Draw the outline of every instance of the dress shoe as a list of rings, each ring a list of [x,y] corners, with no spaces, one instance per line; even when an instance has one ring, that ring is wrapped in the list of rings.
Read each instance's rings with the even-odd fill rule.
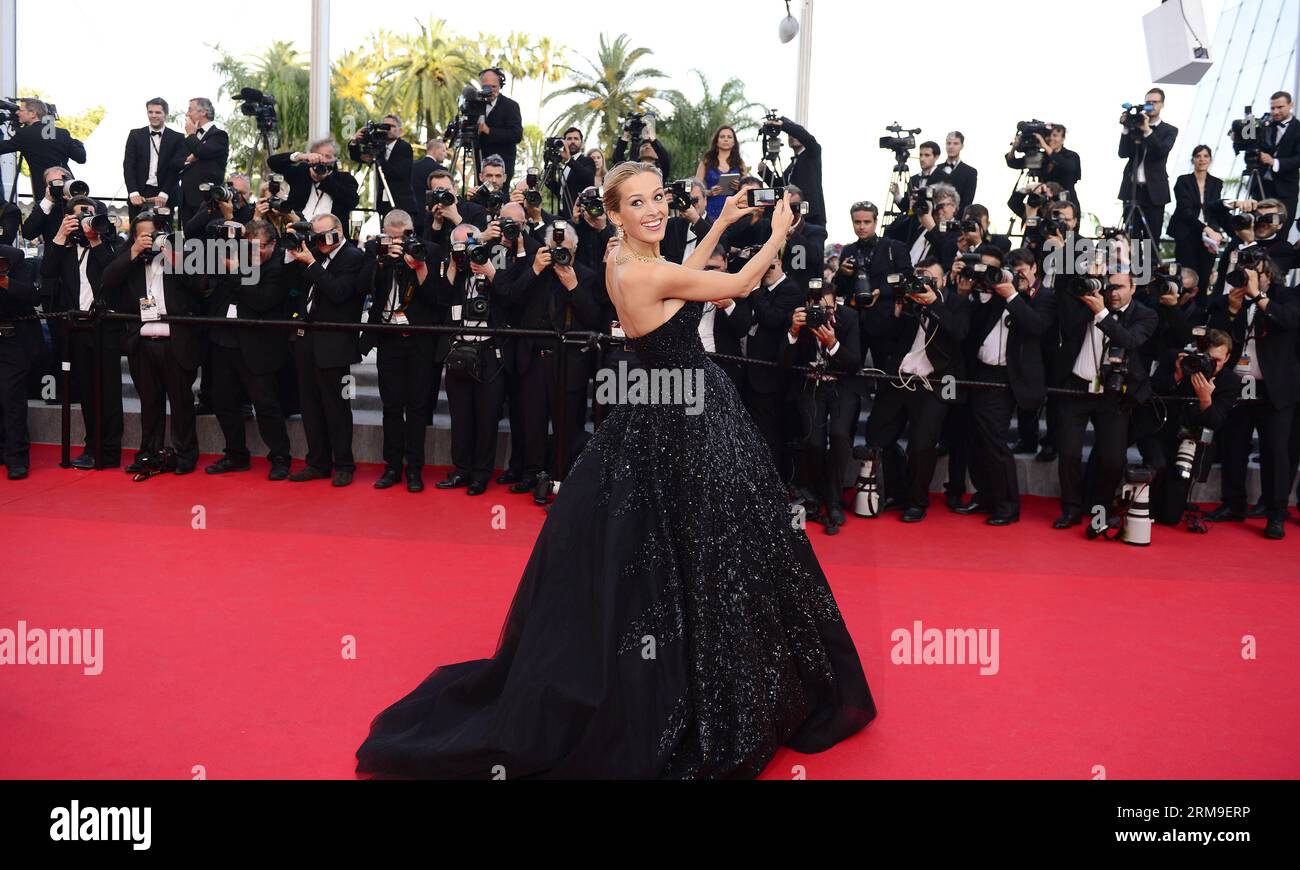
[[[329,473],[309,465],[299,471],[291,474],[288,479],[292,482],[304,482],[325,479],[329,477]]]
[[[29,471],[28,467],[17,465],[9,465],[7,473],[7,478],[14,481],[28,478]]]
[[[349,470],[336,470],[333,475],[332,484],[335,487],[344,487],[350,485],[353,481],[354,472]]]
[[[528,475],[521,478],[510,486],[509,492],[518,494],[531,492],[536,487],[536,477],[533,475]]]
[[[1078,513],[1064,513],[1055,520],[1051,526],[1055,529],[1065,529],[1082,524],[1082,515]]]
[[[442,490],[457,488],[468,485],[469,481],[468,476],[459,472],[452,472],[443,480],[436,483],[435,487]]]
[[[926,509],[918,507],[907,507],[904,511],[901,517],[901,522],[914,523],[924,520],[926,513]]]
[[[1018,442],[1012,448],[1012,453],[1019,455],[1032,455],[1037,453],[1038,447],[1035,443],[1029,442]]]
[[[281,463],[282,464],[273,464],[268,475],[268,481],[282,481],[288,479],[290,475],[290,469],[289,465]]]
[[[1212,522],[1239,522],[1244,521],[1245,516],[1242,512],[1234,510],[1226,505],[1220,505],[1219,507],[1205,515],[1206,520]]]
[[[1035,458],[1035,461],[1045,463],[1054,461],[1059,457],[1055,448],[1045,446],[1041,448]]]
[[[506,471],[496,479],[496,483],[500,485],[508,485],[518,482],[521,478],[519,473],[511,471]]]
[[[1285,536],[1284,520],[1281,517],[1269,519],[1265,531],[1265,537],[1274,540],[1282,540]]]
[[[423,491],[425,487],[421,474],[417,472],[406,474],[406,481],[408,492],[414,493],[418,493]]]
[[[400,477],[400,472],[391,468],[385,468],[385,470],[379,479],[376,480],[373,485],[375,489],[386,489],[395,485],[398,481]]]
[[[469,484],[467,491],[467,495],[472,496],[477,496],[485,493],[487,486],[487,482],[477,482]]]
[[[1262,504],[1257,504],[1248,508],[1245,514],[1246,519],[1257,519],[1267,517],[1267,508]]]
[[[963,515],[970,515],[978,513],[992,514],[994,512],[992,508],[986,505],[978,499],[974,498],[968,503],[955,508],[953,512]]]
[[[1018,512],[995,512],[985,521],[988,526],[1006,526],[1020,521],[1020,513]]]
[[[241,471],[246,471],[251,469],[251,465],[249,461],[245,460],[241,463],[226,457],[224,457],[205,467],[205,473],[213,475]]]
[[[71,461],[71,466],[78,469],[85,470],[92,470],[96,464],[93,456],[87,453],[83,453]]]

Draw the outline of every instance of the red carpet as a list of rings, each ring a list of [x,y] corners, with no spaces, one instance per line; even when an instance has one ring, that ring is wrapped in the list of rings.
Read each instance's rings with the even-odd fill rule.
[[[544,512],[498,486],[473,500],[460,492],[372,490],[379,468],[363,466],[353,487],[265,482],[265,462],[246,475],[162,477],[136,485],[124,473],[59,470],[56,449],[39,447],[29,481],[0,481],[0,629],[101,628],[104,635],[103,673],[90,677],[73,665],[0,665],[0,778],[190,778],[200,765],[208,778],[348,778],[371,717],[441,664],[489,656]],[[1055,503],[1031,498],[1020,525],[996,530],[936,507],[923,524],[854,520],[834,539],[812,525],[809,532],[857,643],[881,714],[864,732],[817,756],[778,753],[765,776],[788,779],[802,764],[808,778],[1091,778],[1099,765],[1109,778],[1300,778],[1300,528],[1291,522],[1286,542],[1264,541],[1261,521],[1216,527],[1206,537],[1160,528],[1150,549],[1084,539],[1081,530],[1051,531]],[[917,621],[931,629],[998,629],[998,673],[981,677],[978,665],[892,664],[890,634]],[[1242,658],[1243,637],[1254,637],[1257,659]],[[506,529],[492,528],[495,506],[505,506]],[[205,511],[206,529],[192,528],[195,507]],[[355,660],[342,655],[347,636],[355,639]]]

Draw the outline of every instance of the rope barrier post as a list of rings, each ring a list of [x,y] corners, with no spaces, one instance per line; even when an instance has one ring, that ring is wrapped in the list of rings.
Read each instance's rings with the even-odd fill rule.
[[[92,372],[93,380],[93,416],[95,432],[94,441],[94,470],[102,470],[103,452],[103,379],[107,374],[103,371],[104,323],[102,318],[96,316],[94,328]]]
[[[67,331],[63,342],[60,365],[61,433],[61,455],[60,468],[71,468],[71,398],[70,391],[72,363],[70,357],[70,336],[72,327],[70,322],[65,322],[62,327]]]

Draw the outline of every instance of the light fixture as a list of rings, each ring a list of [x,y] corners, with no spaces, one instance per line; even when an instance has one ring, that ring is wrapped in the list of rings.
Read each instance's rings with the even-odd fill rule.
[[[790,5],[789,0],[785,0],[787,15],[779,24],[778,32],[779,38],[782,43],[788,43],[795,38],[799,31],[799,22],[790,13]]]

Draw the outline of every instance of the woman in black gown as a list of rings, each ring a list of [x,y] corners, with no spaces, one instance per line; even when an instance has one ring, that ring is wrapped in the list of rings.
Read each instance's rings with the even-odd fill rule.
[[[757,776],[782,744],[805,753],[822,751],[867,725],[877,713],[854,645],[804,531],[795,523],[769,453],[726,373],[705,355],[697,330],[704,301],[747,296],[780,249],[793,217],[786,201],[773,209],[773,237],[739,274],[701,271],[724,229],[748,212],[737,195],[683,267],[657,258],[669,207],[662,178],[651,164],[623,163],[606,176],[605,204],[622,242],[607,267],[607,283],[622,325],[646,370],[703,371],[703,412],[686,404],[619,404],[613,408],[573,464],[536,540],[492,658],[439,667],[412,692],[379,714],[358,753],[358,773],[386,776],[454,778],[744,778]]]
[[[1175,254],[1178,264],[1196,269],[1202,300],[1209,285],[1209,280],[1216,256],[1205,246],[1204,235],[1222,244],[1229,212],[1222,199],[1223,181],[1208,172],[1212,157],[1209,145],[1199,145],[1194,150],[1192,157],[1194,172],[1178,177],[1174,187],[1175,207],[1168,232],[1175,241]]]

